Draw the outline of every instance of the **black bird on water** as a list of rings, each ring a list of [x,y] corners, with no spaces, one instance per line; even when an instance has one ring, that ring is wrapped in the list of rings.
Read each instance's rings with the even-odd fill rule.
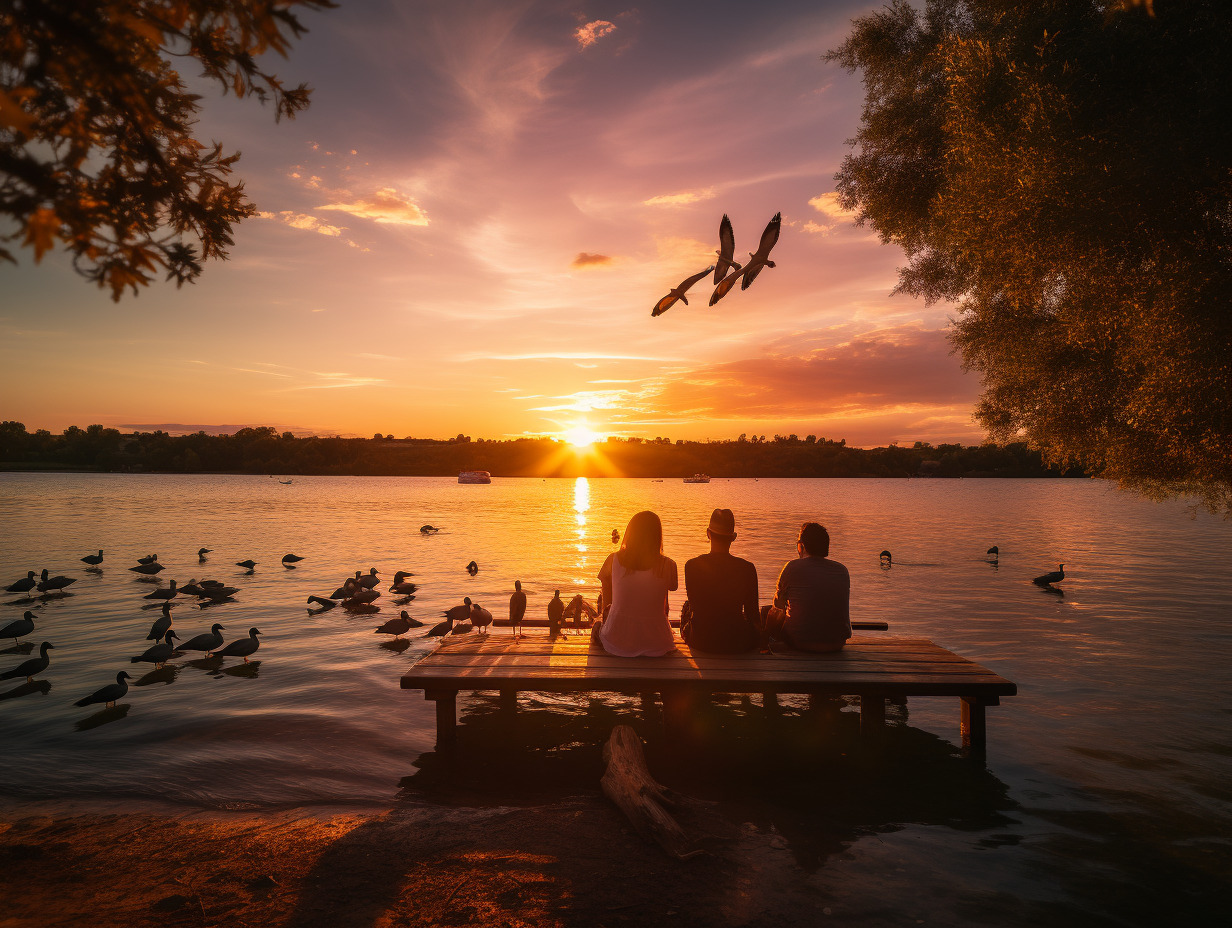
[[[176,650],[183,651],[204,651],[207,656],[216,649],[222,646],[224,640],[220,633],[224,626],[216,622],[212,627],[210,632],[197,635],[181,643]]]
[[[303,560],[305,558],[289,553],[282,557],[281,561],[284,567],[290,567],[296,563]]]
[[[236,562],[236,566],[244,568],[251,573],[256,566],[256,562],[250,559],[239,562]]]
[[[129,570],[143,575],[152,576],[166,568],[156,561],[146,563],[140,563],[133,567],[128,568]]]
[[[467,572],[473,576],[479,572],[479,568],[476,562],[473,559],[466,567]]]
[[[176,649],[171,640],[179,637],[173,630],[169,629],[165,633],[163,641],[148,648],[143,654],[130,659],[131,663],[139,663],[144,662],[153,663],[156,669],[160,667],[173,656]]]
[[[32,677],[46,671],[50,663],[47,651],[55,648],[51,643],[44,641],[40,647],[40,657],[32,658],[7,671],[0,673],[0,680],[15,679],[25,677],[28,683],[32,681]]]
[[[212,552],[212,549],[204,547],[199,549],[198,554],[199,562],[203,562],[207,559],[206,555]]]
[[[34,613],[27,610],[24,614],[23,618],[12,622],[0,629],[0,638],[14,638],[15,644],[19,644],[18,638],[28,635],[34,630]]]
[[[158,554],[151,554],[137,559],[139,564],[147,564],[156,563],[158,560]]]
[[[49,571],[45,568],[42,572],[42,577],[37,586],[38,591],[44,593],[64,590],[68,586],[76,582],[76,578],[72,578],[60,575],[53,577],[48,577]]]
[[[162,608],[162,616],[154,621],[148,634],[146,640],[157,642],[162,639],[171,626],[173,621],[170,609],[170,603],[164,602]]]
[[[424,524],[419,529],[420,533],[426,535],[433,534],[439,531],[441,528],[428,524]]]
[[[310,604],[315,604],[320,607],[318,611],[325,611],[334,607],[338,604],[334,600],[314,595],[310,595],[306,601]]]
[[[999,547],[995,545],[988,549],[986,553],[989,557],[987,559],[988,563],[996,565],[999,561]]]
[[[35,571],[29,571],[27,577],[19,580],[10,585],[6,588],[7,592],[21,593],[28,592],[34,588],[37,582],[35,578]]]
[[[892,566],[892,556],[890,550],[883,550],[880,554],[880,560],[883,566]]]
[[[376,633],[389,634],[399,637],[404,634],[412,628],[421,626],[424,624],[411,618],[407,612],[403,609],[400,616],[389,620],[379,627],[375,628]]]
[[[129,687],[126,681],[130,676],[126,671],[120,671],[116,676],[116,682],[105,686],[97,690],[93,693],[75,702],[75,706],[82,707],[98,703],[105,703],[105,708],[111,708],[117,700],[121,699],[127,694]]]
[[[1032,579],[1033,583],[1042,587],[1046,587],[1059,582],[1065,579],[1064,564],[1059,564],[1057,571],[1047,573]]]
[[[249,637],[235,640],[220,650],[214,652],[215,657],[232,656],[238,656],[243,658],[244,662],[248,664],[248,657],[256,653],[260,644],[257,636],[262,633],[254,627],[249,629]]]
[[[97,555],[87,555],[80,558],[81,562],[91,566],[97,566],[103,562],[103,550],[99,550]]]

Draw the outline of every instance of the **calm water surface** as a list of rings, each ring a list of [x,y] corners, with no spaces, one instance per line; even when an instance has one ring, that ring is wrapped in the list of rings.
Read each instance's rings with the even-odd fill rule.
[[[48,690],[0,685],[0,793],[7,801],[133,797],[224,809],[339,802],[510,802],[594,789],[599,744],[613,721],[635,718],[630,700],[527,696],[514,732],[484,696],[461,699],[462,739],[477,751],[462,778],[434,754],[432,704],[398,688],[399,674],[432,646],[414,632],[405,651],[391,650],[373,628],[399,610],[384,593],[377,616],[306,612],[308,594],[328,594],[355,570],[413,571],[420,590],[407,610],[428,622],[466,595],[501,615],[519,578],[538,618],[555,588],[596,597],[596,572],[632,513],[649,507],[663,516],[667,554],[680,563],[705,549],[704,525],[716,505],[735,509],[740,535],[734,550],[756,563],[766,601],[803,517],[824,522],[853,578],[853,619],[887,620],[896,635],[927,637],[1016,681],[1020,695],[990,710],[986,767],[958,756],[956,700],[918,700],[894,710],[884,754],[871,759],[854,736],[855,712],[844,712],[829,730],[790,698],[772,723],[746,699],[721,700],[704,724],[727,729],[713,755],[679,757],[651,742],[652,761],[666,778],[784,836],[804,871],[866,890],[841,911],[893,922],[1053,924],[1227,924],[1231,914],[1232,762],[1229,658],[1232,654],[1232,522],[1125,495],[1095,481],[871,480],[720,480],[704,486],[669,481],[498,479],[486,487],[433,478],[296,478],[290,486],[265,477],[0,474],[0,578],[5,586],[34,568],[79,577],[66,597],[30,602],[3,593],[0,625],[35,611],[35,642],[54,642]],[[162,673],[131,665],[157,612],[141,597],[159,584],[216,578],[241,588],[235,602],[205,609],[180,600],[174,626],[184,639],[221,621],[229,641],[256,625],[265,633],[253,664],[175,661]],[[72,706],[123,668],[140,678],[116,711]],[[154,584],[126,570],[138,556],[156,552],[166,569]],[[1064,596],[1048,593],[1029,581],[1065,562]],[[78,557],[105,549],[103,571],[88,574]],[[27,658],[0,642],[0,669]],[[305,558],[294,571],[279,566],[288,551]],[[233,564],[247,557],[259,562],[251,576]],[[891,570],[878,566],[883,547],[894,552]],[[1002,553],[996,568],[983,555],[995,543]],[[423,522],[443,527],[435,537],[419,534]],[[203,565],[194,553],[203,545],[215,549]]]

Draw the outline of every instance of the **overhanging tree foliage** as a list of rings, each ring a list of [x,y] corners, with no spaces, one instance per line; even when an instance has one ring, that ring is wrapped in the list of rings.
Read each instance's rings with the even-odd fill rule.
[[[180,285],[199,277],[204,259],[226,259],[233,224],[256,211],[231,173],[240,154],[225,154],[221,143],[204,144],[193,136],[199,97],[188,92],[172,60],[194,64],[227,93],[273,101],[276,119],[291,117],[308,105],[310,91],[304,84],[290,89],[257,63],[268,50],[285,56],[291,40],[305,31],[292,9],[331,7],[329,0],[0,0],[0,242],[16,242],[32,248],[37,261],[60,241],[71,251],[77,271],[118,298],[127,289],[147,285],[159,269]],[[0,259],[14,260],[12,253],[0,245]]]
[[[1088,0],[928,0],[922,11],[897,0],[881,11],[856,20],[849,38],[828,56],[863,76],[866,94],[861,125],[837,177],[841,203],[908,254],[897,289],[933,301],[955,301],[960,309],[952,335],[967,367],[982,374],[985,388],[976,415],[996,439],[1028,438],[1055,464],[1077,464],[1154,496],[1194,492],[1210,508],[1232,511],[1232,89],[1232,7],[1223,0],[1156,0],[1153,4]]]

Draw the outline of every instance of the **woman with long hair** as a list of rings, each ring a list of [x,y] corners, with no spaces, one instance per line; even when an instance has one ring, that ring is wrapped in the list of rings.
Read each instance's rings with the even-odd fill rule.
[[[675,649],[674,635],[668,621],[668,592],[679,588],[676,563],[663,555],[662,526],[659,517],[651,511],[642,511],[632,517],[624,533],[620,549],[606,559],[599,573],[605,604],[609,604],[606,616],[596,627],[592,637],[610,654],[629,657],[664,655]]]

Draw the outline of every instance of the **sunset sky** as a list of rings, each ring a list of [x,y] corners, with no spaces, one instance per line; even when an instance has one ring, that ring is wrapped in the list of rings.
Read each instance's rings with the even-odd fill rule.
[[[302,433],[493,438],[554,434],[582,426],[600,434],[716,440],[741,434],[808,433],[864,446],[919,440],[977,442],[984,436],[969,415],[980,386],[951,353],[945,330],[954,308],[890,295],[903,255],[842,215],[833,195],[836,172],[858,123],[860,82],[821,57],[843,39],[852,17],[880,5],[866,2],[682,3],[369,2],[304,16],[310,31],[274,69],[288,82],[314,86],[313,106],[296,120],[275,125],[270,108],[222,96],[207,84],[199,137],[244,153],[237,169],[261,214],[238,227],[230,262],[210,264],[196,286],[156,285],[117,304],[75,275],[64,256],[0,268],[1,416],[58,432],[70,424],[179,431],[269,425]],[[670,288],[712,262],[721,215],[733,220],[738,259],[755,249],[763,226],[779,210],[784,218],[773,269],[709,309],[709,277],[661,318],[649,311]]]

